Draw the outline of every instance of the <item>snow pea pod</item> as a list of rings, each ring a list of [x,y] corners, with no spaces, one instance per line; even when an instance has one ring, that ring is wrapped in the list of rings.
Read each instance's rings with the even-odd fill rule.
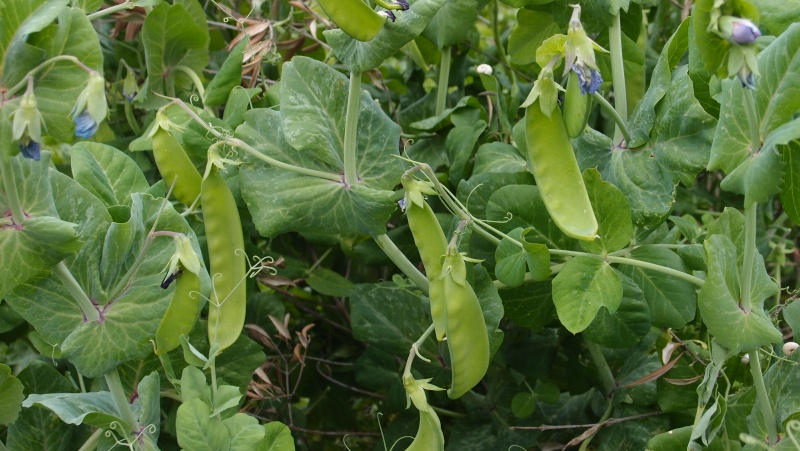
[[[176,287],[168,308],[159,325],[155,336],[156,348],[155,355],[161,355],[174,349],[180,345],[180,335],[187,336],[193,327],[200,312],[201,305],[200,288],[200,281],[196,273],[188,271],[181,271],[178,275],[169,277],[175,277],[175,283]]]
[[[247,272],[244,254],[244,243],[241,222],[234,198],[226,182],[218,172],[217,168],[212,166],[201,185],[201,197],[212,280],[212,293],[209,305],[208,332],[210,344],[218,343],[220,352],[234,343],[241,333],[244,324],[246,307],[246,292],[244,282]]]
[[[446,314],[445,305],[444,282],[441,278],[442,260],[447,251],[448,244],[443,231],[432,209],[423,197],[423,192],[430,192],[424,183],[408,178],[404,178],[403,183],[406,190],[405,209],[410,229],[424,266],[429,284],[429,296],[433,323],[437,340],[443,340],[446,332]]]
[[[489,343],[483,313],[477,295],[466,279],[466,268],[464,258],[458,251],[456,246],[451,244],[448,248],[443,274],[447,321],[446,332],[452,372],[452,381],[447,393],[452,400],[460,397],[479,383],[488,370],[489,360]]]
[[[426,410],[419,410],[420,421],[417,433],[413,441],[405,451],[440,451],[444,449],[444,439],[439,418],[432,408]]]
[[[361,0],[318,0],[326,14],[346,33],[353,38],[360,41],[368,41],[375,37],[382,28],[388,16],[376,12]]]
[[[580,135],[586,127],[591,110],[592,102],[592,94],[581,94],[579,78],[575,71],[570,71],[568,78],[564,104],[564,111],[563,116],[567,134],[570,138],[574,138]]]
[[[591,241],[596,237],[598,226],[578,164],[559,108],[555,108],[549,118],[542,112],[538,99],[525,112],[528,157],[530,166],[548,212],[558,227],[567,235],[578,239]]]
[[[170,132],[157,125],[157,129],[152,137],[153,155],[157,166],[167,186],[174,186],[172,193],[175,198],[186,205],[192,205],[199,196],[202,177],[195,167],[178,141]]]

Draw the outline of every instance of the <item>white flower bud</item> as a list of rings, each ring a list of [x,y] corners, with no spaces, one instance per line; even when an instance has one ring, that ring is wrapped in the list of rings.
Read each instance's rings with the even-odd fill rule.
[[[477,73],[481,75],[491,75],[493,74],[493,70],[491,66],[487,64],[480,64],[477,68]]]

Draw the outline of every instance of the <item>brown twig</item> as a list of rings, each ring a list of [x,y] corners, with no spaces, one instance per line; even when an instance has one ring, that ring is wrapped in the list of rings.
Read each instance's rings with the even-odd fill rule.
[[[508,429],[517,430],[557,430],[583,428],[596,428],[598,429],[602,427],[637,419],[654,416],[662,415],[664,412],[650,412],[626,417],[616,418],[609,418],[609,419],[599,423],[575,425],[554,425],[532,426],[512,426]]]

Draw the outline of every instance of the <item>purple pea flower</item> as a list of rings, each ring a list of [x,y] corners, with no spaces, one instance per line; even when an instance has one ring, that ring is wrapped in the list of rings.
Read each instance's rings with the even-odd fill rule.
[[[28,158],[36,161],[40,161],[40,145],[37,141],[29,140],[26,142],[20,141],[18,145],[21,153],[25,158]]]
[[[75,129],[75,135],[83,139],[87,139],[93,136],[96,132],[99,126],[99,125],[92,117],[88,111],[85,111],[74,117]]]

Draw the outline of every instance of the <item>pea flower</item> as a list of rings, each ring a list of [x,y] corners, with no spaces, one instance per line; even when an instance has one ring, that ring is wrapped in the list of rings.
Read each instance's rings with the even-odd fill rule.
[[[139,91],[139,87],[137,83],[136,77],[132,69],[128,68],[126,77],[123,82],[123,87],[122,91],[124,96],[128,101],[128,102],[132,102],[135,97]]]
[[[534,83],[533,88],[524,102],[520,107],[525,109],[538,100],[542,113],[549,117],[557,106],[558,100],[558,91],[564,89],[554,81],[553,66],[559,61],[557,56],[547,65],[543,67],[537,79]]]
[[[177,234],[174,236],[175,252],[166,266],[168,269],[164,280],[160,286],[166,290],[170,284],[180,273],[184,269],[197,275],[202,267],[200,259],[195,252],[190,240],[185,234]]]
[[[567,37],[565,44],[565,75],[571,70],[575,71],[579,78],[581,94],[592,94],[599,89],[603,81],[596,62],[594,50],[606,51],[587,36],[580,20],[581,9],[580,5],[572,5],[573,9],[573,13],[569,25]]]
[[[493,74],[493,70],[491,66],[487,64],[480,64],[477,68],[476,70],[478,74],[485,75],[491,75]]]
[[[21,98],[19,107],[13,114],[14,116],[12,126],[12,138],[19,141],[19,147],[22,154],[27,158],[39,160],[40,152],[42,116],[37,107],[37,102],[33,90],[33,85],[30,80],[25,94]]]
[[[79,95],[71,114],[75,123],[75,135],[84,139],[90,138],[98,129],[100,123],[104,120],[107,114],[107,105],[105,93],[105,80],[98,72],[90,72],[88,84]]]
[[[756,39],[761,36],[760,30],[753,22],[748,19],[730,16],[722,16],[719,20],[719,35],[733,44],[746,45],[755,43]]]

